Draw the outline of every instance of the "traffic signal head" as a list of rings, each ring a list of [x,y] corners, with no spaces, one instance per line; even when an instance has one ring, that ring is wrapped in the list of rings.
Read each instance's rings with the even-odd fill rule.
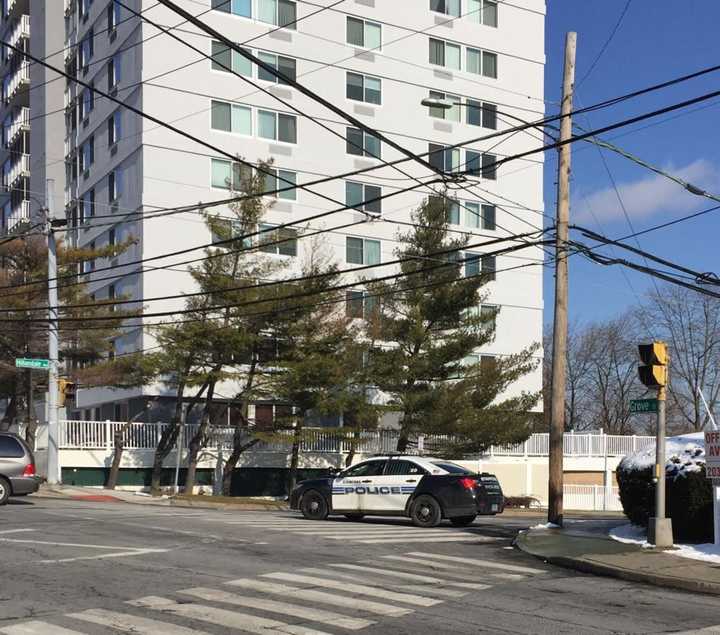
[[[667,385],[667,365],[668,361],[667,346],[664,342],[656,341],[651,344],[638,345],[641,360],[644,365],[638,367],[638,371],[640,380],[644,385],[650,388],[660,388]]]
[[[76,384],[69,380],[62,378],[58,378],[58,406],[63,408],[67,399],[74,397],[75,393]]]

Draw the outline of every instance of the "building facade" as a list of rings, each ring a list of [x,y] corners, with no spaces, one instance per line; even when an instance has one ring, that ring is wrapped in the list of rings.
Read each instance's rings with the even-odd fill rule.
[[[179,5],[258,57],[415,154],[428,153],[430,163],[447,171],[467,168],[472,171],[449,215],[453,232],[472,233],[468,273],[495,272],[486,289],[485,310],[497,311],[497,338],[477,355],[505,356],[543,339],[542,252],[537,246],[497,257],[483,253],[512,244],[514,239],[485,248],[476,244],[543,228],[542,152],[495,167],[497,160],[543,145],[537,131],[498,135],[522,121],[544,116],[544,0],[516,0],[512,4],[487,0],[353,0],[332,8],[288,0],[178,0]],[[252,163],[272,159],[279,183],[303,183],[363,168],[378,167],[360,176],[278,194],[265,220],[268,225],[294,223],[293,239],[272,256],[289,261],[292,272],[312,250],[325,249],[344,269],[369,263],[376,277],[398,270],[391,262],[414,209],[440,188],[418,185],[436,175],[427,167],[409,159],[395,168],[382,164],[404,158],[402,154],[226,47],[153,0],[123,0],[125,4],[214,58],[208,59],[110,0],[68,0],[65,13],[65,66],[87,83]],[[100,247],[133,238],[136,244],[115,259],[83,263],[82,270],[96,299],[123,296],[145,299],[193,290],[186,266],[172,264],[202,255],[201,249],[184,258],[160,258],[147,267],[137,261],[207,244],[212,239],[198,211],[152,217],[153,211],[226,199],[239,168],[232,161],[70,81],[65,83],[65,199],[70,239],[80,246]],[[79,390],[75,415],[87,419],[124,419],[147,396],[163,389],[157,386],[135,391]],[[155,342],[139,320],[114,343],[115,353],[151,349]],[[145,302],[148,312],[176,311],[184,305],[182,299]],[[540,390],[541,368],[521,380],[512,390]],[[348,311],[362,312],[361,288],[348,293]],[[354,207],[308,223],[302,219],[346,205]],[[428,97],[457,104],[448,109],[420,105]],[[320,242],[303,238],[303,233],[326,229]],[[356,221],[351,228],[333,229]]]

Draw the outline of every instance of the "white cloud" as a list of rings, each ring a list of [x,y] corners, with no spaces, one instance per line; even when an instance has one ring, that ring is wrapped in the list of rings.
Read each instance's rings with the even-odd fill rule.
[[[618,189],[631,220],[641,219],[671,212],[675,215],[693,211],[703,204],[703,199],[689,193],[680,185],[661,175],[651,173],[638,180],[618,184]],[[623,211],[614,188],[609,187],[591,193],[574,197],[573,217],[579,222],[591,222],[596,216],[600,222],[613,221],[623,217]],[[668,167],[664,170],[710,192],[720,191],[720,167],[702,158],[682,168]]]

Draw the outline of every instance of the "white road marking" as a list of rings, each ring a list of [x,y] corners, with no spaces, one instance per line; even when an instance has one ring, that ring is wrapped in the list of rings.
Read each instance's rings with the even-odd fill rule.
[[[295,530],[291,533],[297,534],[318,535],[326,537],[365,536],[413,536],[458,535],[458,531],[450,531],[443,529],[426,530],[407,528],[352,528],[344,529],[343,528],[328,530],[309,530],[307,529]],[[466,535],[476,535],[467,533]]]
[[[382,587],[382,584],[375,578],[361,576],[356,573],[344,572],[333,570],[310,568],[304,568],[300,570],[304,573],[327,576],[329,575],[338,578],[349,580],[369,586]],[[458,598],[463,597],[468,593],[441,588],[427,584],[403,584],[400,586],[394,586],[393,588],[402,592],[423,592],[431,595]]]
[[[204,631],[183,627],[175,624],[137,616],[131,614],[114,612],[102,609],[93,609],[68,615],[67,617],[88,622],[127,633],[142,635],[209,635]]]
[[[300,626],[290,625],[284,622],[233,611],[192,603],[182,604],[170,599],[153,596],[148,596],[128,603],[134,606],[146,608],[201,621],[246,632],[262,634],[275,633],[287,633],[295,635],[330,635],[321,631]]]
[[[672,631],[670,635],[703,635],[720,634],[720,625],[716,625],[694,630],[684,631],[680,632]]]
[[[460,557],[431,553],[421,552],[411,552],[407,555],[425,558],[436,559],[470,565],[474,566],[501,569],[518,573],[535,574],[542,574],[546,572],[540,569],[485,560]]]
[[[26,622],[0,628],[0,633],[8,635],[83,635],[79,631],[71,630],[45,622],[39,621],[29,621]]]
[[[386,616],[402,616],[412,613],[413,609],[403,608],[378,602],[346,597],[311,589],[303,589],[296,587],[251,579],[238,579],[226,583],[232,586],[249,589],[260,592],[275,594],[285,597],[290,597],[304,599],[315,602],[330,604],[336,607],[343,607]]]
[[[407,594],[390,591],[376,587],[372,587],[315,577],[295,574],[278,572],[276,573],[264,574],[262,577],[315,586],[343,591],[349,593],[372,596],[419,606],[430,607],[442,602],[435,599],[413,594]]]
[[[480,542],[484,543],[490,541],[480,536],[432,536],[427,538],[419,537],[416,539],[411,537],[379,538],[356,540],[363,544],[400,544],[410,542],[437,543],[448,542]]]
[[[180,594],[189,595],[208,601],[247,607],[301,618],[316,622],[323,623],[351,630],[360,630],[375,623],[366,619],[355,618],[329,611],[322,610],[315,607],[310,608],[262,598],[243,596],[219,590],[204,588],[194,588],[180,591]]]
[[[382,557],[400,562],[404,565],[415,565],[422,570],[433,569],[442,569],[442,575],[458,578],[462,581],[455,586],[463,586],[467,588],[473,588],[474,583],[466,582],[471,576],[466,568],[456,565],[431,561],[403,556],[394,556],[391,555]],[[526,576],[517,574],[503,574],[483,572],[483,577],[490,577],[511,580],[515,581],[525,579]],[[487,585],[479,584],[482,589]]]
[[[35,529],[27,528],[20,528],[18,529],[6,530],[0,531],[0,535],[19,533],[32,532],[36,531]]]
[[[47,559],[34,561],[39,564],[62,563],[95,559],[122,557],[144,555],[151,553],[165,553],[170,549],[144,548],[137,548],[121,546],[95,545],[79,543],[52,542],[48,541],[26,540],[6,538],[0,537],[0,542],[6,542],[26,544],[68,547],[82,549],[115,550],[113,553],[57,559]]]
[[[442,584],[454,587],[481,590],[488,588],[489,585],[485,584],[462,581],[449,580],[445,578],[441,578],[403,571],[398,571],[385,568],[377,568],[359,565],[347,564],[331,564],[328,566],[358,571],[369,572],[382,575],[421,582],[431,582],[435,584]]]

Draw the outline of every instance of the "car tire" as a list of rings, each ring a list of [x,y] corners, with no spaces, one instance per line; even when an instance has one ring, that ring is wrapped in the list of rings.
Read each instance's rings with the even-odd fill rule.
[[[476,518],[476,515],[470,515],[468,516],[462,516],[451,518],[450,517],[450,521],[453,526],[462,527],[467,526],[473,523]]]
[[[426,528],[431,528],[437,526],[440,522],[442,518],[442,511],[440,506],[436,499],[428,495],[421,495],[416,498],[411,505],[410,510],[410,516],[415,526]]]
[[[353,513],[351,514],[345,514],[345,517],[350,521],[359,521],[363,519],[364,518],[364,514],[357,513]]]
[[[5,477],[0,477],[0,506],[7,504],[11,493],[11,487],[9,482]]]
[[[302,496],[300,504],[300,509],[304,517],[309,520],[324,520],[327,518],[329,511],[327,502],[320,492],[314,490],[310,490]]]

